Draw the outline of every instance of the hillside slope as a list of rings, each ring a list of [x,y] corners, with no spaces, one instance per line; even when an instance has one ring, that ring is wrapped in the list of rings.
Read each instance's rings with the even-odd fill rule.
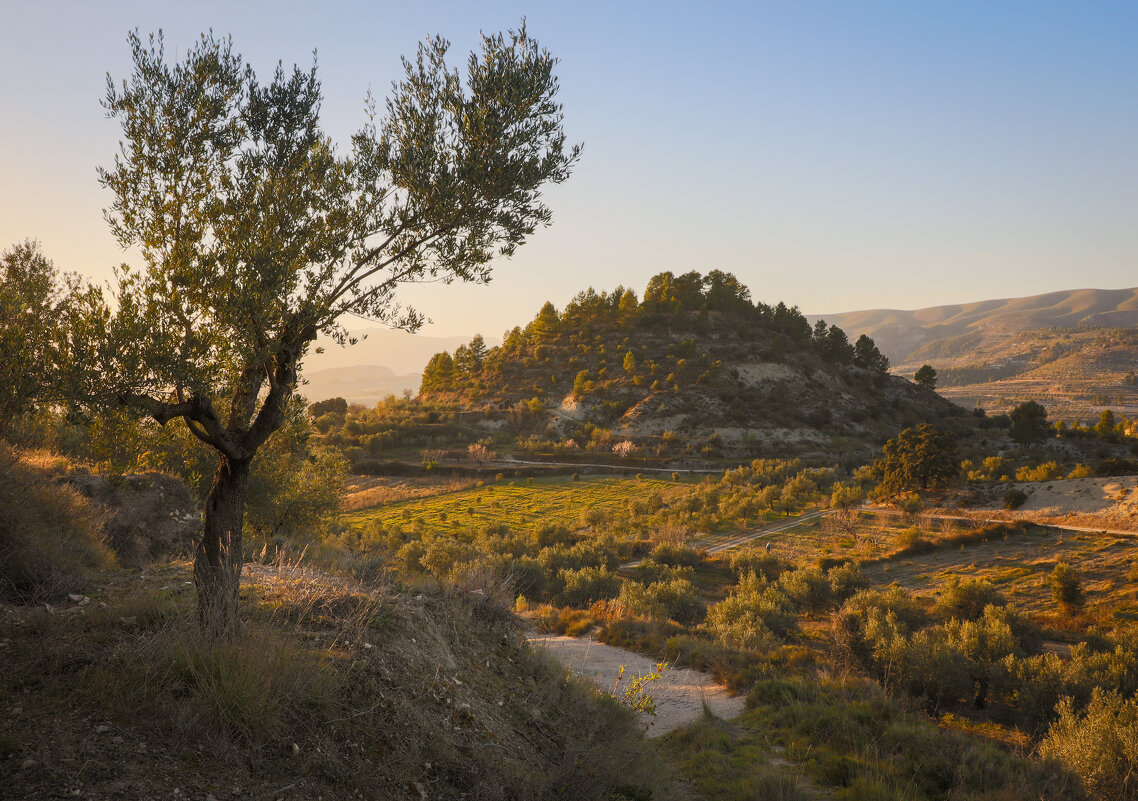
[[[730,275],[714,271],[708,275],[663,273],[650,280],[642,301],[622,286],[611,292],[582,291],[561,313],[548,302],[528,326],[510,331],[502,345],[488,350],[479,337],[454,352],[436,354],[425,368],[420,396],[454,401],[486,416],[487,424],[581,447],[652,454],[748,457],[792,454],[808,458],[852,458],[868,455],[905,425],[957,416],[962,410],[931,392],[887,373],[888,364],[867,336],[853,343],[838,326],[810,326],[797,309],[751,302],[749,290]]]
[[[1084,289],[1027,297],[928,308],[914,311],[872,310],[825,315],[820,318],[874,338],[892,361],[895,374],[908,375],[927,362],[939,372],[939,392],[966,407],[981,405],[990,412],[1006,412],[1025,399],[1039,401],[1056,418],[1094,422],[1105,408],[1131,417],[1138,413],[1138,381],[1134,378],[1138,359],[1138,289],[1106,290]]]
[[[981,334],[973,343],[996,333],[1013,334],[1035,329],[1089,327],[1132,327],[1138,325],[1138,288],[1123,289],[1077,289],[1019,298],[986,300],[963,304],[953,304],[908,311],[887,309],[864,310],[809,316],[811,322],[821,319],[841,327],[854,336],[865,334],[871,337],[895,365],[900,366],[913,359],[916,351],[930,343],[972,333]]]

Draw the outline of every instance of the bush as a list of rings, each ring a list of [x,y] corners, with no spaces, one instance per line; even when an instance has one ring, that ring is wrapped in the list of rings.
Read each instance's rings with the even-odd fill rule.
[[[884,613],[892,613],[898,622],[907,630],[916,630],[927,622],[928,616],[924,608],[902,588],[894,586],[883,590],[868,589],[857,592],[843,604],[842,611],[865,614],[871,610],[879,610]]]
[[[777,582],[784,594],[800,609],[813,613],[820,612],[828,606],[831,598],[831,589],[829,581],[819,568],[800,568],[783,574]]]
[[[579,608],[585,608],[597,601],[608,600],[617,597],[621,590],[621,579],[614,573],[602,567],[584,567],[576,570],[572,569],[561,570],[558,576],[564,587],[557,599],[559,603]]]
[[[830,584],[830,589],[834,600],[839,603],[843,602],[856,593],[868,587],[869,581],[862,573],[858,563],[848,562],[843,564],[832,567],[827,574],[827,578]]]
[[[682,567],[686,566],[693,567],[699,564],[702,558],[700,551],[690,546],[681,544],[661,543],[651,550],[651,559],[656,562],[673,567]]]
[[[778,645],[781,639],[797,627],[797,617],[794,613],[790,600],[775,586],[752,572],[741,577],[739,583],[724,600],[708,609],[706,625],[709,631],[725,644],[742,650],[767,651]]]
[[[789,569],[788,564],[776,556],[756,547],[745,547],[733,551],[730,557],[730,568],[738,577],[748,573],[754,573],[762,576],[769,581],[777,580],[782,573]]]
[[[646,585],[635,581],[625,581],[620,590],[619,600],[628,612],[639,616],[657,619],[671,619],[683,625],[693,625],[699,623],[706,614],[706,608],[694,586],[686,579],[677,578],[669,580],[654,582]]]
[[[1066,613],[1072,613],[1082,606],[1084,599],[1081,583],[1076,570],[1067,563],[1057,563],[1049,579],[1053,599]]]
[[[967,620],[976,619],[983,615],[985,608],[989,605],[1004,606],[1007,600],[988,580],[972,579],[962,582],[954,576],[946,586],[937,602],[937,608],[945,617]]]
[[[1110,457],[1102,460],[1097,467],[1096,472],[1098,476],[1113,476],[1132,475],[1138,473],[1138,461],[1129,459],[1114,457]]]
[[[1003,505],[1006,510],[1014,510],[1020,508],[1026,501],[1028,497],[1024,491],[1014,487],[1006,489],[1002,496]]]
[[[1054,480],[1062,477],[1063,473],[1056,461],[1050,461],[1033,467],[1025,466],[1016,471],[1016,479],[1020,481],[1037,482]]]
[[[1138,699],[1125,700],[1117,693],[1095,688],[1091,702],[1083,715],[1077,714],[1071,698],[1065,698],[1058,706],[1058,719],[1054,722],[1039,749],[1041,755],[1062,760],[1077,772],[1087,789],[1097,798],[1112,801],[1131,801],[1138,798],[1138,772],[1134,768],[1138,763]]]

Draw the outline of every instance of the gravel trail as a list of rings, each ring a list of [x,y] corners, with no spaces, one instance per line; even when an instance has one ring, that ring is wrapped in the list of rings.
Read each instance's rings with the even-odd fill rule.
[[[698,671],[674,668],[667,671],[661,679],[648,685],[648,692],[655,700],[657,716],[645,718],[648,722],[647,737],[657,737],[694,721],[702,715],[705,702],[716,716],[726,719],[737,717],[745,711],[743,696],[733,696],[709,675]],[[590,680],[607,693],[613,691],[621,666],[625,666],[625,684],[629,678],[655,671],[655,662],[643,655],[594,641],[591,637],[575,637],[535,634],[528,638],[534,646],[546,649],[574,673]]]

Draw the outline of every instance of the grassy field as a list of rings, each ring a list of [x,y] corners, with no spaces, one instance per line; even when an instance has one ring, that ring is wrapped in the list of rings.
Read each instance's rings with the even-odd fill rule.
[[[1078,571],[1086,597],[1088,611],[1125,620],[1138,619],[1138,602],[1133,567],[1138,561],[1138,538],[1094,533],[1061,532],[1044,528],[1030,528],[1026,533],[897,559],[869,567],[864,571],[874,584],[898,583],[919,594],[934,596],[952,577],[987,579],[1020,609],[1033,613],[1052,612],[1055,608],[1048,579],[1057,562],[1068,562]]]
[[[425,498],[419,498],[358,510],[344,515],[343,523],[365,530],[376,525],[386,527],[411,525],[418,521],[429,530],[449,531],[457,527],[469,528],[493,524],[502,524],[521,532],[547,523],[575,529],[585,525],[585,515],[594,510],[610,515],[627,513],[629,501],[658,494],[665,503],[690,491],[690,480],[673,481],[649,477],[639,478],[586,477],[575,481],[568,477],[503,481]]]

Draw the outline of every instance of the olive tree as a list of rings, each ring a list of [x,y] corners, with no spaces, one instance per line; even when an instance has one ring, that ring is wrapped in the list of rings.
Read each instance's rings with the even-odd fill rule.
[[[39,243],[33,240],[25,240],[0,253],[0,436],[6,434],[13,420],[32,409],[37,402],[54,399],[59,391],[55,343],[57,331],[84,290],[80,286],[77,276],[61,273],[44,254]]]
[[[119,85],[108,75],[105,108],[122,126],[123,139],[113,164],[98,174],[114,199],[104,214],[120,243],[141,253],[141,269],[121,268],[110,298],[91,303],[73,328],[72,348],[87,350],[77,381],[90,402],[131,406],[163,424],[179,419],[219,457],[193,562],[199,615],[206,631],[215,635],[234,630],[242,559],[241,536],[251,460],[284,421],[301,361],[319,332],[350,345],[341,317],[351,315],[413,331],[425,318],[397,301],[399,285],[419,281],[487,281],[494,256],[508,256],[552,216],[541,195],[542,186],[566,180],[580,150],[565,143],[554,58],[520,30],[484,37],[462,74],[447,64],[448,41],[429,37],[405,67],[381,112],[369,98],[367,119],[345,149],[337,148],[320,126],[321,87],[315,69],[279,68],[263,83],[226,40],[204,34],[179,62],[167,61],[161,36],[129,35],[134,72]]]

